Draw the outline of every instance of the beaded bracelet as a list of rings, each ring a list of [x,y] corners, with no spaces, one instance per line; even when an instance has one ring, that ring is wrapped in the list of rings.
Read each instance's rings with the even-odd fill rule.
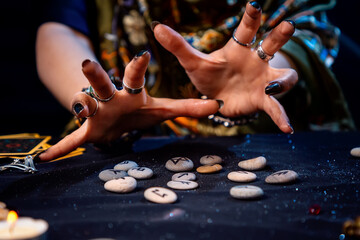
[[[258,113],[255,113],[250,115],[240,116],[242,117],[230,118],[225,117],[220,113],[218,112],[209,116],[208,115],[208,119],[212,120],[213,122],[217,124],[221,124],[225,126],[226,127],[232,127],[238,125],[243,125],[248,124],[258,119]]]
[[[232,127],[236,125],[245,125],[250,123],[258,119],[259,114],[256,112],[252,114],[233,118],[229,118],[224,116],[219,112],[216,113],[208,116],[208,119],[212,120],[213,122],[217,124],[221,124],[225,126],[226,127]],[[207,96],[203,95],[202,97],[201,95],[201,99],[208,99]]]

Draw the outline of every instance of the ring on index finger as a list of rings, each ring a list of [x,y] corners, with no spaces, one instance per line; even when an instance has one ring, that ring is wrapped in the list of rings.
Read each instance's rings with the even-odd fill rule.
[[[113,86],[114,84],[114,88],[112,93],[110,97],[106,98],[100,98],[91,85],[89,87],[85,88],[82,89],[82,91],[93,98],[94,98],[99,101],[103,102],[107,102],[111,100],[115,95],[116,91],[116,87],[114,83]]]
[[[83,92],[99,101],[103,102],[107,102],[111,100],[114,97],[117,90],[121,90],[122,88],[122,82],[119,77],[114,76],[110,76],[110,79],[113,86],[114,86],[113,91],[110,97],[106,98],[100,98],[98,94],[95,92],[94,88],[90,85],[89,87],[85,88],[82,89],[82,93]]]

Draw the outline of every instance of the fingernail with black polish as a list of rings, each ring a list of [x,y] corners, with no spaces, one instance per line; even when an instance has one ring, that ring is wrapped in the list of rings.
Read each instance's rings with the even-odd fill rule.
[[[273,83],[269,85],[265,88],[265,93],[268,95],[274,95],[282,92],[282,88],[280,84],[278,83]]]
[[[78,103],[76,103],[73,107],[74,112],[78,115],[79,114],[83,111],[84,108],[82,104]]]
[[[140,52],[135,55],[135,59],[140,57],[147,53],[149,51],[145,50],[141,50]]]
[[[91,60],[87,59],[83,61],[82,64],[82,68],[84,68],[87,64],[91,62]]]
[[[258,10],[260,9],[260,5],[255,1],[253,1],[249,3],[251,4],[251,5]]]
[[[287,22],[291,24],[294,28],[295,29],[296,28],[296,24],[295,21],[291,20],[284,20]]]
[[[220,109],[224,106],[224,101],[219,99],[216,99],[217,102],[219,106],[219,110]]]
[[[161,23],[158,21],[153,21],[151,24],[151,30],[154,31],[154,28],[159,24]]]

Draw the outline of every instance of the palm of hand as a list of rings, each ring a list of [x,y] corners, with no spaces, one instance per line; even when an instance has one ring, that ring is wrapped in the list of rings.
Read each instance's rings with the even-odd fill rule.
[[[219,99],[224,100],[224,106],[221,110],[222,114],[229,117],[251,114],[259,110],[264,110],[264,106],[271,97],[265,94],[264,89],[269,82],[275,79],[275,70],[270,67],[257,56],[255,52],[248,48],[243,48],[238,51],[227,51],[228,45],[223,48],[203,57],[201,67],[188,72],[188,75],[195,86],[200,92],[210,98]]]
[[[133,95],[128,95],[121,91],[116,93],[113,99],[106,103],[100,102],[98,111],[95,116],[87,119],[81,128],[84,128],[85,136],[87,136],[86,141],[93,142],[106,143],[118,138],[124,133],[130,130],[144,128],[149,126],[155,123],[147,121],[146,122],[138,121],[141,109],[145,104],[147,100],[147,95],[143,90],[141,94]]]

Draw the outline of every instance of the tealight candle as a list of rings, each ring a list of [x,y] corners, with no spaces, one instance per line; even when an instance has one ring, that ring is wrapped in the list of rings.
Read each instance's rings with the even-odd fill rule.
[[[4,240],[7,239],[11,240],[30,239],[34,240],[37,239],[46,239],[46,233],[48,228],[48,224],[46,221],[39,219],[33,219],[29,217],[20,217],[19,219],[15,211],[9,211],[8,217],[6,221],[0,221],[0,240]]]

